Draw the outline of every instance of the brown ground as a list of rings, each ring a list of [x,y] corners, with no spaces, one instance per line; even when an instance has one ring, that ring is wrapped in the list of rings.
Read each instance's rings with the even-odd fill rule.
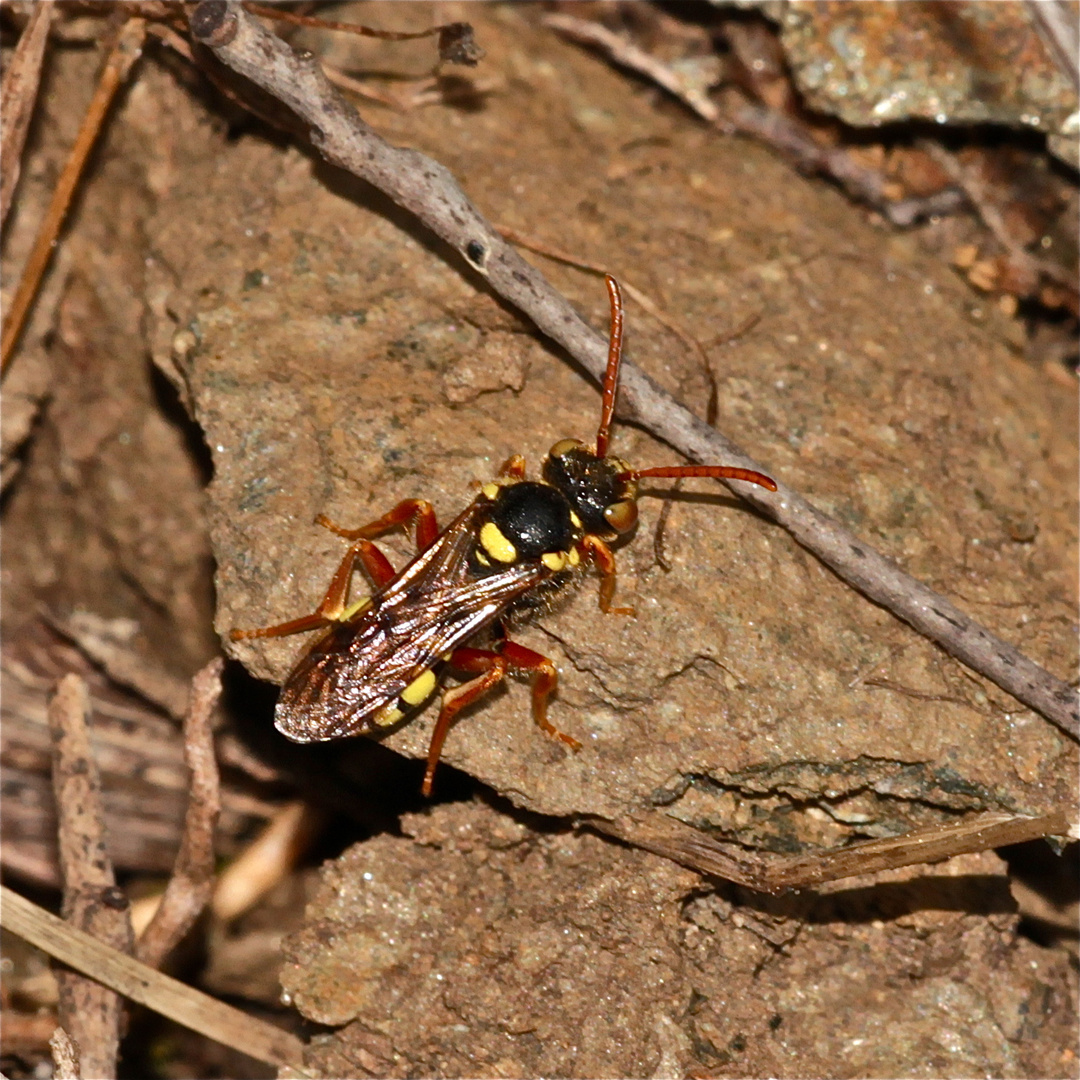
[[[287,944],[283,986],[307,1017],[346,1028],[323,1041],[313,1056],[321,1076],[636,1076],[927,1077],[1072,1075],[1072,979],[1067,967],[1017,933],[1002,863],[993,853],[957,859],[912,886],[895,873],[887,884],[847,883],[827,895],[760,904],[734,891],[715,891],[668,861],[586,835],[536,833],[479,803],[461,803],[405,819],[408,840],[384,837],[356,846],[327,870],[309,906],[309,925]]]
[[[1077,749],[1048,724],[847,588],[777,529],[705,483],[677,500],[666,533],[671,572],[657,566],[650,539],[661,501],[645,499],[638,541],[619,553],[620,591],[637,618],[600,617],[591,584],[516,637],[556,660],[562,679],[552,718],[586,745],[573,756],[531,726],[526,688],[515,684],[471,710],[448,739],[444,758],[510,800],[442,805],[352,849],[325,871],[306,926],[287,946],[286,988],[307,1017],[347,1028],[318,1047],[319,1075],[1075,1076],[1075,984],[1066,956],[1020,937],[1003,861],[987,853],[930,870],[931,884],[859,883],[784,904],[721,888],[656,857],[514,814],[615,816],[647,805],[774,852],[897,833],[971,810],[1044,811],[1074,801]],[[26,401],[45,367],[50,398],[5,509],[3,619],[12,636],[40,604],[138,620],[138,645],[160,665],[185,676],[213,649],[205,519],[217,567],[216,630],[264,625],[310,611],[342,554],[342,542],[311,524],[316,512],[358,526],[407,497],[428,497],[446,522],[510,452],[525,453],[532,469],[554,440],[595,431],[599,393],[484,290],[484,283],[373,192],[246,121],[234,132],[174,74],[147,63],[113,122],[51,281],[60,303],[54,339],[23,357]],[[442,160],[490,219],[601,265],[641,289],[705,343],[756,313],[759,324],[734,345],[710,350],[720,387],[718,426],[795,487],[1062,678],[1076,670],[1076,397],[1016,354],[1016,325],[972,294],[935,253],[935,230],[897,234],[824,183],[805,180],[756,143],[721,138],[656,95],[537,27],[533,9],[471,5],[491,93],[403,113],[362,106],[381,134]],[[633,304],[628,308],[630,357],[701,413],[709,392],[696,355]],[[213,460],[205,512],[197,459],[159,404],[171,391],[147,376],[148,351],[190,406]],[[547,262],[542,268],[601,327],[607,302],[597,278]],[[229,648],[258,676],[281,680],[301,643],[290,640]],[[614,450],[637,465],[672,463],[674,454],[638,430],[619,429]],[[423,757],[436,710],[430,709],[386,743]],[[429,46],[379,46],[384,67],[423,70]],[[78,109],[69,95],[42,137],[63,141]],[[86,87],[90,63],[74,54],[53,77]],[[23,218],[11,226],[10,253],[24,242]],[[385,16],[425,22],[413,5]]]

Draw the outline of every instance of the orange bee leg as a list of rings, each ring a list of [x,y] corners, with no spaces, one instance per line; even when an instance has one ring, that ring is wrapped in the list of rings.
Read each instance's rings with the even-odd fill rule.
[[[327,620],[317,613],[314,613],[276,625],[246,630],[234,628],[230,630],[229,634],[231,641],[238,641],[251,639],[284,636],[316,629],[327,625]]]
[[[511,477],[515,479],[524,479],[526,474],[526,462],[525,457],[519,454],[514,454],[505,461],[500,467],[498,471],[499,476]]]
[[[457,713],[480,697],[505,678],[507,667],[534,673],[532,685],[533,716],[536,723],[546,734],[561,741],[575,751],[582,749],[579,741],[555,728],[547,718],[547,701],[557,684],[557,673],[551,659],[503,638],[499,652],[462,647],[454,650],[449,659],[450,666],[478,674],[475,678],[444,693],[441,710],[432,734],[422,792],[426,797],[431,794],[435,769],[448,731]]]
[[[318,515],[316,522],[338,535],[354,542],[343,558],[322,601],[313,613],[273,626],[249,630],[231,630],[231,640],[284,636],[316,629],[352,615],[347,604],[352,573],[358,557],[376,588],[382,588],[392,581],[397,572],[386,557],[370,540],[415,519],[417,547],[422,553],[438,537],[438,524],[432,505],[424,499],[403,501],[378,520],[355,530],[347,530],[335,524],[324,515]]]
[[[406,525],[415,520],[417,547],[420,552],[425,551],[437,537],[439,531],[436,517],[431,503],[425,500],[409,499],[401,502],[385,515],[375,521],[354,530],[346,529],[334,523],[324,515],[320,514],[315,519],[317,523],[348,540],[374,539],[399,526]]]
[[[637,614],[633,607],[611,607],[616,585],[616,568],[615,557],[607,543],[598,537],[587,533],[582,542],[588,556],[597,567],[601,575],[599,602],[600,609],[605,613],[633,616]]]
[[[498,653],[468,648],[459,648],[452,652],[449,662],[451,666],[465,671],[478,673],[476,678],[444,692],[439,713],[430,742],[425,774],[421,790],[425,798],[431,795],[435,770],[440,757],[444,741],[456,715],[464,708],[487,692],[505,677],[507,663]]]
[[[501,654],[513,669],[532,673],[532,701],[534,721],[541,730],[551,737],[559,740],[575,751],[580,750],[582,745],[578,740],[556,728],[547,718],[547,701],[556,688],[558,679],[556,668],[550,659],[519,644],[506,640],[502,645]]]
[[[249,630],[232,629],[229,636],[233,641],[257,638],[286,636],[319,628],[348,617],[347,601],[352,573],[358,556],[376,587],[382,587],[395,577],[396,572],[385,556],[369,540],[359,539],[349,548],[337,570],[323,599],[313,613],[277,625]]]

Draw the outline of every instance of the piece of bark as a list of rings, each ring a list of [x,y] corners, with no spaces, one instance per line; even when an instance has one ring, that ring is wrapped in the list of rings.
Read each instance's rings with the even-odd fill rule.
[[[105,841],[100,781],[92,755],[88,733],[90,706],[87,684],[77,674],[62,677],[48,711],[54,746],[54,785],[59,821],[60,856],[64,885],[62,912],[66,920],[116,949],[130,953],[133,943],[127,897],[118,889]],[[81,1070],[86,1077],[102,1078],[116,1076],[123,1003],[117,994],[93,980],[68,970],[59,972],[59,1023],[78,1044]]]
[[[181,841],[188,798],[189,773],[184,761],[183,738],[178,726],[89,661],[79,648],[59,638],[49,624],[35,620],[4,639],[0,660],[0,722],[4,736],[0,756],[0,859],[5,870],[45,888],[61,888],[56,810],[51,784],[51,747],[47,703],[57,680],[65,673],[77,672],[89,686],[94,722],[91,739],[100,778],[109,853],[116,871],[166,876],[172,871]],[[219,857],[231,858],[278,810],[274,800],[259,793],[273,791],[281,772],[230,737],[224,743],[232,748],[223,762],[226,771],[216,845]],[[185,702],[189,688],[177,680]]]
[[[5,73],[0,96],[0,155],[6,164],[0,179],[0,224],[5,221],[20,174],[21,156],[36,101],[49,29],[54,9],[52,4],[40,4],[34,6]]]
[[[191,773],[189,801],[180,848],[173,872],[159,906],[139,941],[136,956],[149,966],[158,967],[189,930],[206,906],[214,886],[215,851],[214,846],[215,830],[220,811],[220,784],[214,749],[212,717],[222,690],[221,677],[224,660],[219,657],[212,660],[193,678],[187,715],[184,722],[184,756]]]

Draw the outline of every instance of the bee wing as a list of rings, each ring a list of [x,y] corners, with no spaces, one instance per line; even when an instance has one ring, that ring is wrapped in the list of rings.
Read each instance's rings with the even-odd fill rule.
[[[480,506],[474,502],[423,552],[348,621],[334,625],[300,659],[283,686],[275,714],[276,727],[296,742],[322,741],[362,733],[377,727],[375,717],[389,705],[393,705],[406,687],[448,653],[497,619],[511,602],[552,575],[543,564],[526,563],[480,578],[472,577],[467,560],[474,539],[473,524]]]

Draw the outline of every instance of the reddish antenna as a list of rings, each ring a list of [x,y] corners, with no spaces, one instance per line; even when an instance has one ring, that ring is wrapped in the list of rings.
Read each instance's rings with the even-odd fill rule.
[[[596,443],[597,457],[606,457],[618,383],[621,360],[624,322],[622,293],[618,281],[607,273],[605,279],[610,301],[611,312],[608,361],[603,383],[601,416]],[[621,478],[638,480],[647,477],[677,478],[684,477],[706,477],[737,480],[757,484],[771,491],[777,491],[777,485],[770,477],[757,471],[731,466],[707,465],[688,465],[631,470],[619,474]]]
[[[724,479],[734,479],[757,484],[771,491],[777,491],[777,485],[770,477],[757,471],[730,466],[691,465],[651,468],[620,473],[620,477],[635,479],[646,477],[708,477]]]
[[[603,383],[601,411],[601,415],[596,442],[596,455],[602,458],[607,456],[610,430],[614,412],[621,360],[624,322],[622,293],[618,282],[609,274],[605,274],[605,281],[609,296],[611,313],[610,322],[608,360]]]

